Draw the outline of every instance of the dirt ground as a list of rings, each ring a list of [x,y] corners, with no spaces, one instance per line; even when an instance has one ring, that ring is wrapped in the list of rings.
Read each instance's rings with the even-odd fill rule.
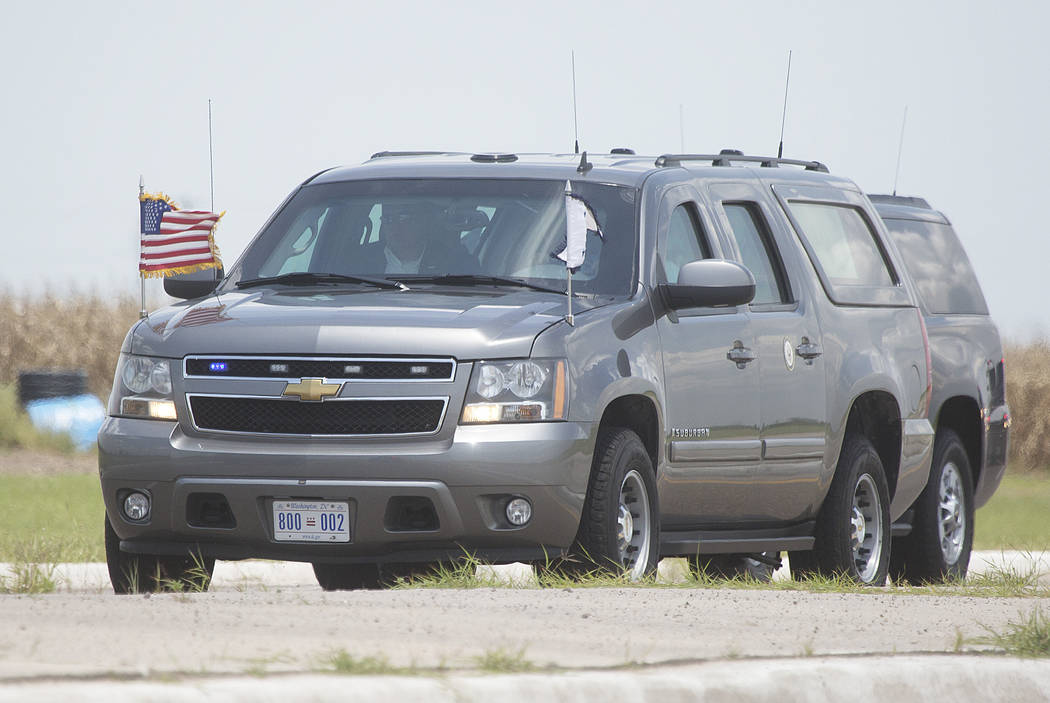
[[[93,452],[67,454],[20,449],[0,449],[0,475],[20,475],[49,476],[61,474],[87,474],[96,473],[98,469],[97,455]]]

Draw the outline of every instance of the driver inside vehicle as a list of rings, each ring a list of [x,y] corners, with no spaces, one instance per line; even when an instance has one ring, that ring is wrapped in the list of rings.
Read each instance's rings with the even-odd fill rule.
[[[474,272],[477,264],[471,265],[472,257],[461,245],[442,242],[441,212],[437,207],[424,203],[390,203],[383,206],[379,241],[366,245],[361,252],[361,270],[391,274],[404,274]]]

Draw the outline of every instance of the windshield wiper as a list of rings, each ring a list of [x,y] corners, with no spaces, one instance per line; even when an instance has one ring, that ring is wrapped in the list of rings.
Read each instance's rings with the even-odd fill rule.
[[[414,282],[423,282],[456,285],[476,285],[483,284],[514,286],[534,290],[564,295],[566,291],[532,283],[526,280],[517,278],[479,274],[445,274],[432,276],[416,275],[398,276],[399,279]]]
[[[263,277],[239,281],[236,285],[239,288],[244,288],[274,284],[290,285],[294,286],[299,285],[303,286],[324,283],[349,283],[366,284],[385,289],[396,289],[407,290],[408,286],[398,281],[394,281],[384,278],[357,276],[331,273],[295,272],[269,277]]]

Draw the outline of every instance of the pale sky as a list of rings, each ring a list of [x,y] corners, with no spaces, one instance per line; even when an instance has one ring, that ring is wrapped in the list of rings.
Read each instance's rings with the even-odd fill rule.
[[[729,147],[756,154],[777,153],[788,51],[793,51],[784,156],[820,160],[870,193],[892,191],[903,112],[908,109],[897,193],[922,196],[951,218],[974,262],[994,317],[1006,335],[1021,341],[1050,333],[1050,229],[1038,213],[1048,187],[1039,178],[1050,158],[1050,6],[1043,2],[695,2],[372,2],[129,2],[5,3],[0,38],[2,82],[0,199],[4,213],[0,290],[138,292],[138,180],[173,197],[185,208],[209,208],[208,99],[212,99],[216,210],[227,211],[216,236],[229,266],[287,193],[308,176],[330,166],[358,163],[385,149],[536,152],[571,151],[574,138],[570,54],[575,49],[579,134],[582,148],[597,152],[620,146],[656,154],[684,150],[706,153]]]

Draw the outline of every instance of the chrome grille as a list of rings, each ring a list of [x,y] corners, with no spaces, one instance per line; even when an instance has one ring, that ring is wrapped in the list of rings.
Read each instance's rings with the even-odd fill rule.
[[[439,430],[448,398],[362,398],[330,399],[323,402],[311,402],[259,397],[202,395],[189,394],[188,399],[194,425],[201,430],[241,433],[327,436],[357,436],[431,434]]]

